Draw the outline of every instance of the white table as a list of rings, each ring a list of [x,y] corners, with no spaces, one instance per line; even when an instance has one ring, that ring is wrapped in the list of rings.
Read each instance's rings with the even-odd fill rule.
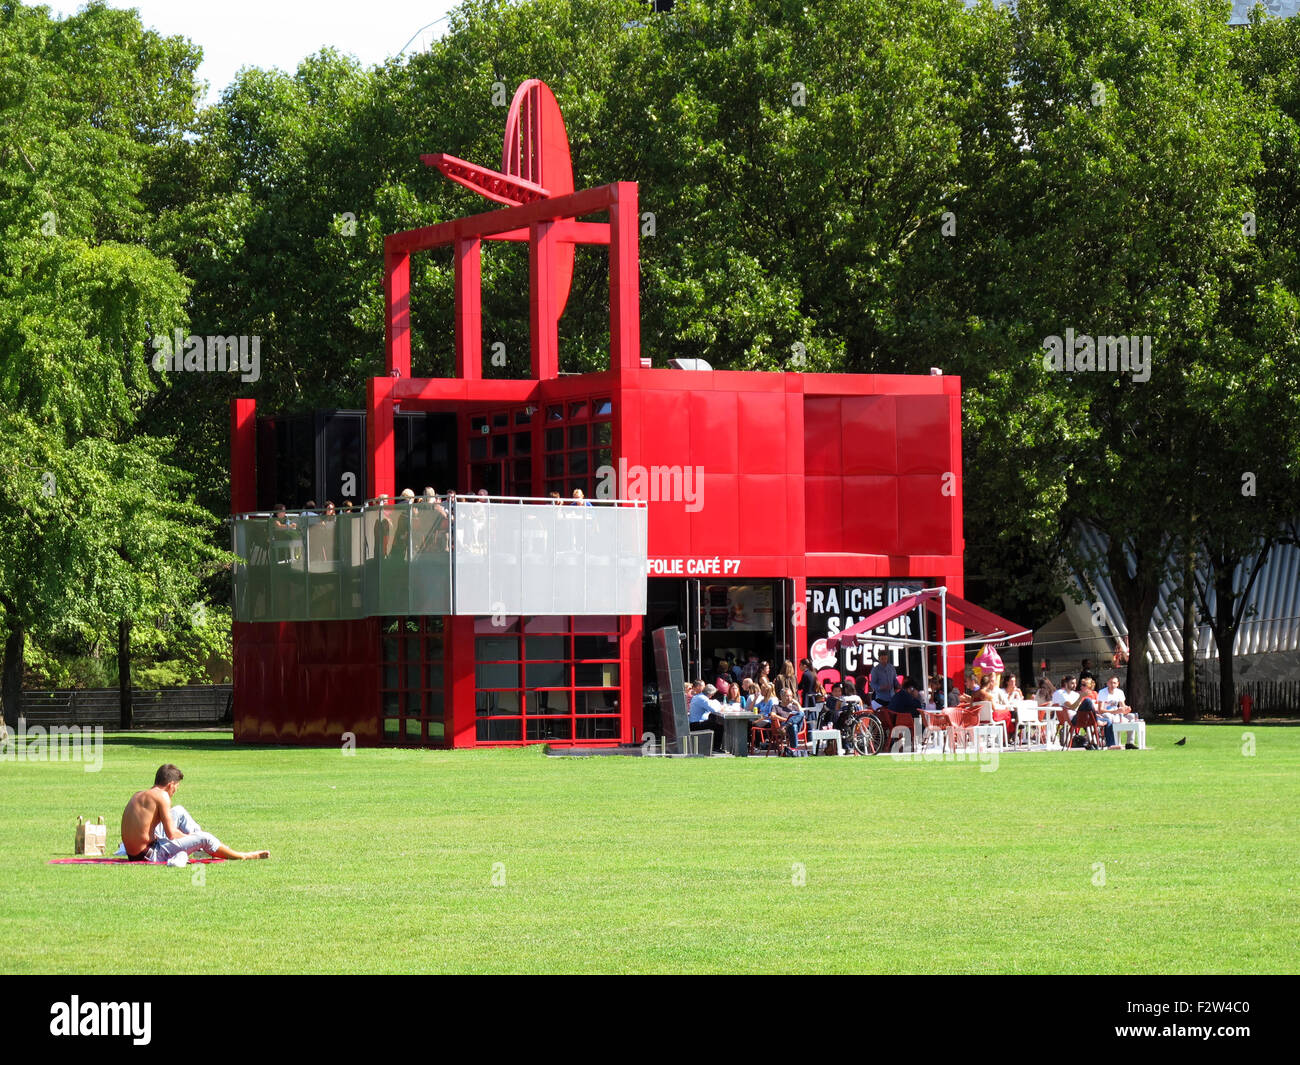
[[[1122,745],[1125,741],[1120,736],[1127,735],[1134,737],[1133,741],[1139,749],[1146,749],[1145,738],[1145,721],[1139,719],[1132,721],[1121,721],[1111,722],[1115,734],[1116,742]]]
[[[834,742],[836,749],[836,753],[840,755],[845,753],[842,749],[842,736],[838,729],[812,729],[809,734],[809,743],[814,754],[820,754],[820,744],[824,742]]]

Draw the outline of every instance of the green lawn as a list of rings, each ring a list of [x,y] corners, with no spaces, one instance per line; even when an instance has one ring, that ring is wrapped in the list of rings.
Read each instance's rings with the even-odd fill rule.
[[[977,763],[897,762],[890,759],[547,759],[539,749],[456,752],[239,748],[221,733],[108,736],[100,773],[74,763],[0,762],[0,971],[11,973],[188,972],[698,972],[1294,972],[1300,842],[1300,728],[1255,727],[1255,754],[1244,755],[1242,726],[1168,726],[1149,729],[1150,751],[1008,754],[991,773]],[[187,772],[176,800],[234,848],[269,847],[272,861],[169,868],[47,865],[48,858],[71,854],[76,814],[105,815],[112,850],[124,801],[167,760]]]

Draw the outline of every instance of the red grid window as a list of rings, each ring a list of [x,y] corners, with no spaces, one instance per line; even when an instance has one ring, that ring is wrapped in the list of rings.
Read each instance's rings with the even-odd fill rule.
[[[444,618],[432,617],[386,618],[381,627],[382,654],[381,679],[382,736],[385,744],[400,746],[445,746],[445,655]]]
[[[581,489],[588,498],[594,497],[598,479],[597,472],[602,466],[613,467],[612,436],[613,401],[608,397],[594,397],[549,404],[544,408],[543,439],[544,465],[543,474],[546,493],[557,492],[563,497],[569,498],[575,489]]]
[[[619,619],[613,616],[585,617],[507,617],[503,619],[480,618],[475,621],[476,739],[482,743],[518,743],[544,741],[616,741],[619,737]]]
[[[490,495],[515,496],[532,496],[532,468],[534,407],[523,408],[493,411],[472,416],[470,420],[468,447],[470,492],[484,488]]]

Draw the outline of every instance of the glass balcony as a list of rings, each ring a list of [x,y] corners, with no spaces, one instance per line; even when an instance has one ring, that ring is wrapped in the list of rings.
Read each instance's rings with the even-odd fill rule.
[[[232,519],[234,552],[239,558],[233,581],[235,619],[241,621],[333,620],[396,615],[534,615],[645,614],[646,604],[647,511],[643,502],[607,501],[581,506],[525,498],[465,497],[451,500],[376,503],[335,514],[303,511],[237,515]]]

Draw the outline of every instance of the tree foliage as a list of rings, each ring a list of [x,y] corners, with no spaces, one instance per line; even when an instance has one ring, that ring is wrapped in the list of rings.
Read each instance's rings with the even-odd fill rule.
[[[5,702],[17,697],[25,635],[98,638],[124,618],[145,618],[195,599],[203,571],[215,560],[206,538],[213,517],[186,499],[187,472],[172,462],[173,442],[138,433],[137,416],[157,387],[148,370],[150,322],[183,321],[188,283],[170,260],[150,247],[152,221],[141,198],[160,145],[177,140],[192,121],[198,51],[187,42],[143,30],[136,15],[91,3],[71,18],[52,20],[47,9],[0,4],[0,407],[0,622],[5,632]]]
[[[225,513],[229,397],[250,394],[271,411],[358,405],[382,361],[382,235],[488,208],[418,160],[436,150],[495,167],[509,99],[520,80],[538,76],[556,91],[569,128],[577,187],[634,179],[641,189],[643,350],[654,359],[699,356],[721,368],[960,373],[963,380],[968,592],[997,610],[1038,623],[1056,613],[1071,565],[1109,569],[1122,600],[1136,660],[1159,586],[1177,569],[1181,543],[1234,568],[1293,512],[1300,467],[1300,298],[1300,21],[1262,18],[1230,31],[1227,0],[1021,0],[1013,8],[948,0],[741,0],[679,3],[667,14],[629,0],[466,0],[429,50],[368,69],[332,50],[308,58],[292,73],[246,68],[203,115],[192,115],[194,46],[143,31],[133,16],[94,5],[63,22],[13,3],[0,4],[0,228],[0,398],[35,445],[0,452],[27,465],[23,486],[3,489],[5,536],[22,545],[34,521],[77,521],[32,492],[37,466],[59,464],[73,485],[88,485],[93,462],[125,473],[167,456],[136,441],[132,429],[176,441],[169,461],[193,474],[203,507]],[[527,257],[522,247],[492,243],[483,252],[484,344],[504,343],[508,362],[488,375],[522,376],[528,364]],[[261,337],[262,378],[148,372],[144,339],[179,327],[204,335]],[[421,375],[452,372],[451,258],[434,253],[412,260],[413,369]],[[607,359],[606,252],[580,247],[560,348],[564,370],[598,369]],[[1044,341],[1065,335],[1150,337],[1151,373],[1054,370],[1044,363]],[[181,486],[162,471],[140,481],[159,524],[191,522]],[[92,578],[121,589],[104,615],[146,605],[106,571]],[[1100,532],[1106,558],[1081,557],[1078,530]],[[202,565],[182,548],[171,570]]]

